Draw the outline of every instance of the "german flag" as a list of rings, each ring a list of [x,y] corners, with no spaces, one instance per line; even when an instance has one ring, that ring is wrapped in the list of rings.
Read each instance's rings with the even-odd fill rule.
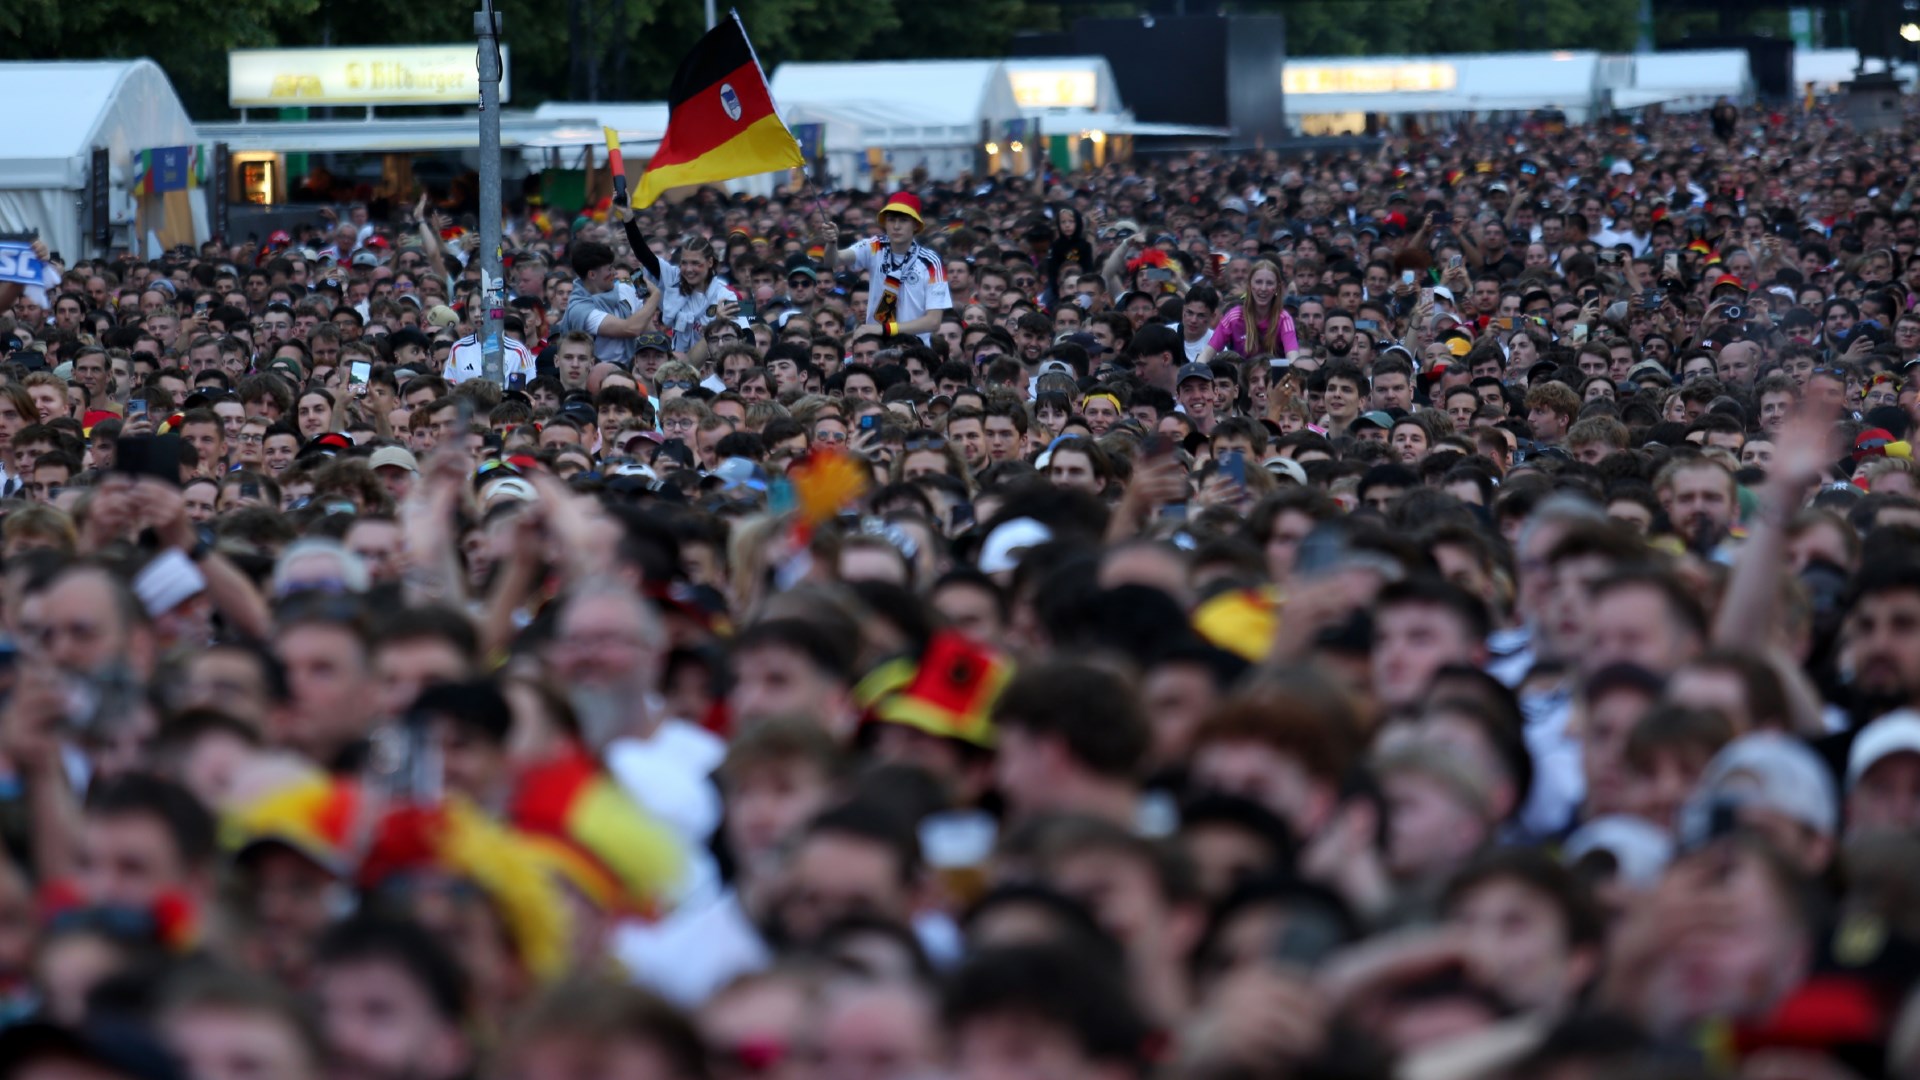
[[[736,11],[729,11],[727,18],[706,34],[681,64],[669,89],[669,128],[639,183],[634,205],[645,208],[671,188],[726,180],[805,165],[800,145],[773,108],[769,87]]]

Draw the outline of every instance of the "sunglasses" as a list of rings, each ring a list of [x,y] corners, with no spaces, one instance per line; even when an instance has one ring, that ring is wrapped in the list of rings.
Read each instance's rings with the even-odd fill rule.
[[[658,384],[658,389],[675,389],[690,390],[696,386],[695,380],[666,380]]]
[[[908,437],[903,444],[903,449],[908,452],[924,450],[943,450],[947,444],[947,440],[942,436],[931,434],[921,434]]]
[[[789,278],[787,283],[790,288],[806,288],[813,287],[816,283],[813,279],[802,277]]]

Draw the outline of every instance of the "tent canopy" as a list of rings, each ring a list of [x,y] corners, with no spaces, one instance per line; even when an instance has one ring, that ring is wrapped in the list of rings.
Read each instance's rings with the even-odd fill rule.
[[[534,108],[533,118],[555,122],[554,132],[547,138],[528,142],[528,146],[574,146],[604,143],[604,134],[599,128],[613,128],[619,135],[623,152],[656,146],[667,131],[669,108],[665,102],[563,102],[551,101]],[[583,121],[590,121],[591,132],[582,131]]]
[[[118,180],[124,180],[134,151],[157,147],[187,145],[194,141],[193,124],[163,71],[149,59],[131,61],[0,63],[0,99],[31,106],[32,123],[26,122],[24,113],[7,125],[4,149],[0,151],[0,189],[44,188],[76,190],[85,187],[88,156],[95,145],[108,149]]]
[[[826,63],[783,63],[771,79],[772,97],[781,110],[797,118],[815,113],[859,122],[868,129],[944,128],[965,130],[965,142],[975,140],[980,122],[1018,119],[1021,114],[1003,63],[997,60],[956,60],[946,61]]]
[[[0,63],[0,99],[16,103],[14,117],[0,125],[6,136],[0,147],[0,231],[38,230],[52,249],[73,260],[84,251],[79,192],[86,189],[93,148],[107,150],[111,189],[107,202],[112,220],[123,223],[134,219],[128,195],[135,151],[195,143],[195,128],[164,72],[150,59],[126,61]],[[190,198],[196,216],[204,202]]]
[[[1752,88],[1750,58],[1744,49],[1683,51],[1633,55],[1631,59],[1632,70],[1630,85],[1611,88],[1615,107],[1628,109],[1656,104],[1706,108],[1723,96],[1738,101],[1750,95]]]
[[[1534,110],[1552,107],[1583,115],[1595,102],[1600,54],[1582,51],[1452,55],[1448,56],[1287,58],[1283,72],[1286,112],[1292,116],[1346,113],[1413,114]]]

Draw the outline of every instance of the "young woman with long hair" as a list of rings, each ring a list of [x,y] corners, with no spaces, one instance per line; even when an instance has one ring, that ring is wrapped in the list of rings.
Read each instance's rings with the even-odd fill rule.
[[[1249,270],[1246,293],[1222,317],[1197,360],[1204,364],[1220,351],[1231,350],[1256,360],[1292,355],[1300,349],[1293,319],[1282,304],[1283,278],[1279,266],[1263,259]]]

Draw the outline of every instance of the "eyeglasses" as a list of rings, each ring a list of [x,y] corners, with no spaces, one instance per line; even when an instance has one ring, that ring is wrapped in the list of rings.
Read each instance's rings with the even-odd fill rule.
[[[848,438],[846,432],[836,431],[819,431],[814,433],[813,442],[834,444],[845,443]]]

